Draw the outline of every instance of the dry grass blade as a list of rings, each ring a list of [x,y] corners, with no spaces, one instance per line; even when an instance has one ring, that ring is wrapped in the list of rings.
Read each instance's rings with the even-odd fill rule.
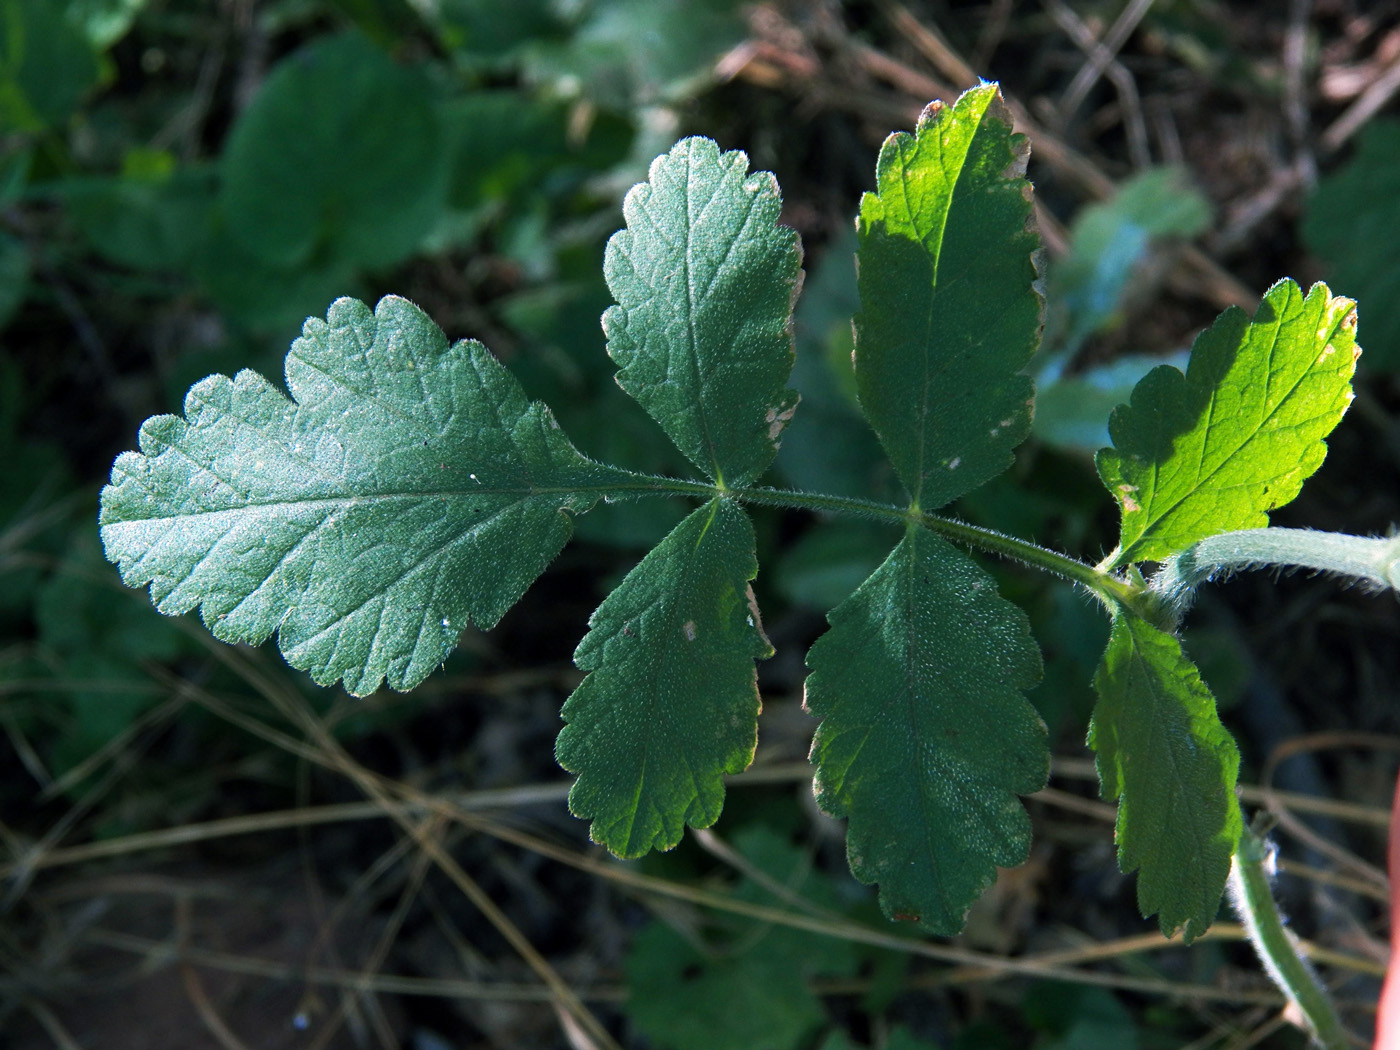
[[[44,1031],[53,1041],[58,1050],[83,1050],[54,1014],[46,1005],[36,1002],[30,1002],[26,1004],[30,1013],[41,1026]]]
[[[1367,88],[1321,135],[1320,144],[1326,151],[1334,151],[1346,143],[1353,135],[1400,91],[1400,55],[1399,54]]]
[[[360,766],[328,732],[299,696],[234,650],[219,654],[294,724],[300,726],[317,748],[315,760],[324,767],[345,777],[391,817],[492,925],[551,990],[559,1003],[604,1050],[622,1050],[604,1027],[561,976],[472,877],[404,811],[395,795],[397,787]]]
[[[1132,0],[1102,40],[1097,39],[1087,25],[1061,0],[1046,0],[1046,7],[1057,24],[1086,55],[1088,61],[1081,67],[1063,94],[1059,108],[1061,120],[1065,121],[1076,111],[1099,78],[1106,75],[1117,90],[1130,157],[1136,170],[1145,170],[1151,163],[1146,126],[1136,82],[1129,70],[1116,57],[1116,53],[1151,6],[1153,0]]]
[[[367,992],[468,1001],[492,1001],[548,1003],[555,999],[552,990],[541,983],[435,978],[344,970],[336,967],[291,965],[284,962],[256,958],[241,954],[191,946],[181,951],[181,957],[198,966],[279,981],[301,981],[314,986],[340,989],[352,994]],[[88,943],[131,953],[146,958],[151,969],[165,965],[173,957],[169,942],[117,931],[93,929],[84,936]],[[619,1002],[625,997],[625,990],[619,984],[584,987],[580,997],[593,1002]]]
[[[516,790],[469,793],[458,799],[427,796],[359,769],[358,777],[374,801],[303,809],[214,822],[50,852],[35,863],[40,868],[272,829],[371,819],[391,819],[408,828],[417,847],[452,874],[456,864],[443,856],[440,844],[425,848],[423,814],[432,814],[605,879],[632,892],[666,896],[722,912],[897,951],[954,965],[955,969],[937,977],[938,985],[1032,976],[1207,1000],[1267,1003],[1280,1001],[1271,993],[1236,992],[1202,986],[1083,970],[1083,965],[1173,946],[1174,942],[1154,933],[1082,948],[1009,958],[895,936],[820,913],[802,913],[750,904],[710,891],[649,876],[588,853],[581,853],[488,818],[489,810],[563,797],[568,785],[540,785]],[[361,982],[364,987],[442,989],[444,994],[489,995],[484,986],[456,983],[405,986],[382,976],[311,973],[307,980]],[[809,775],[807,763],[789,763],[733,779],[740,783],[782,782]],[[1317,961],[1362,973],[1375,973],[1376,963],[1311,945],[1308,951]],[[1097,819],[1111,818],[1111,807],[1049,788],[1043,801],[1079,810],[1088,808]],[[1208,935],[1212,939],[1239,940],[1243,933],[1231,924],[1218,924]],[[1057,775],[1094,775],[1075,760],[1057,761]],[[344,761],[313,751],[316,759],[344,772]],[[458,884],[468,896],[479,900],[479,887],[465,878]],[[729,851],[717,837],[710,836],[712,849],[721,857]],[[1374,816],[1364,807],[1353,807],[1352,818],[1370,820]],[[538,994],[558,994],[548,981]],[[782,887],[769,887],[783,899]],[[226,957],[218,965],[231,965]]]
[[[1389,881],[1385,871],[1316,833],[1293,814],[1293,802],[1271,786],[1279,765],[1291,757],[1311,752],[1344,748],[1357,748],[1371,750],[1400,751],[1400,738],[1370,733],[1346,732],[1327,732],[1296,737],[1278,746],[1269,756],[1261,773],[1261,800],[1280,826],[1300,841],[1332,859],[1339,865],[1381,890],[1388,889]]]
[[[188,943],[191,924],[191,909],[189,897],[181,896],[176,900],[176,937],[177,951],[180,955],[179,970],[184,989],[206,1030],[224,1050],[248,1050],[247,1046],[235,1034],[215,1008],[205,992],[196,970],[183,956]]]

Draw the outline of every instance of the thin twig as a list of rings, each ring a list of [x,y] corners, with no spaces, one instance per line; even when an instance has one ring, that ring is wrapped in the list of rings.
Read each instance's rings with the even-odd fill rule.
[[[544,984],[506,981],[479,981],[457,978],[431,978],[392,974],[348,972],[338,968],[296,965],[279,960],[264,959],[190,946],[182,956],[193,964],[232,973],[284,981],[301,980],[313,985],[351,990],[371,990],[377,993],[454,999],[464,1001],[547,1002],[553,999],[553,992]],[[165,941],[117,931],[92,929],[85,936],[86,943],[140,955],[159,962],[170,955],[170,945]],[[615,983],[585,987],[580,993],[583,998],[596,1002],[617,1002],[625,998],[625,989]]]
[[[431,837],[424,834],[421,825],[405,812],[396,796],[406,790],[405,786],[381,778],[357,763],[328,732],[323,724],[306,706],[301,697],[243,657],[237,650],[219,651],[222,658],[265,696],[293,723],[300,725],[317,747],[316,762],[352,781],[369,798],[382,807],[417,844],[552,991],[560,1002],[604,1050],[621,1050],[620,1046],[560,975],[477,882]]]
[[[45,1004],[34,1001],[27,1001],[25,1006],[59,1050],[84,1050]]]
[[[1310,118],[1306,96],[1306,72],[1307,30],[1312,11],[1312,0],[1290,0],[1283,49],[1284,82],[1283,89],[1283,110],[1294,154],[1294,161],[1290,168],[1296,169],[1303,184],[1310,185],[1316,180],[1316,163],[1308,145]]]
[[[1151,8],[1153,0],[1131,0],[1101,40],[1094,40],[1089,50],[1090,62],[1079,70],[1061,97],[1060,110],[1067,117],[1077,109],[1100,76],[1105,74],[1116,61],[1116,56]],[[1076,16],[1075,21],[1082,25]]]
[[[1138,170],[1144,170],[1152,164],[1145,123],[1135,80],[1130,71],[1117,60],[1116,53],[1151,6],[1152,0],[1132,0],[1103,42],[1096,38],[1088,26],[1061,0],[1042,0],[1053,20],[1086,55],[1087,61],[1080,69],[1062,98],[1060,108],[1061,120],[1067,121],[1100,76],[1107,76],[1117,91],[1131,163]],[[1126,31],[1116,32],[1126,24]]]
[[[226,1050],[250,1050],[228,1026],[208,998],[196,970],[183,955],[188,945],[191,922],[191,903],[188,897],[179,897],[176,903],[176,939],[179,955],[179,971],[183,987],[190,1002],[208,1032]]]
[[[1400,90],[1400,56],[1397,56],[1365,91],[1324,131],[1320,138],[1320,147],[1330,152],[1338,149]]]
[[[707,852],[732,868],[741,875],[765,889],[777,899],[795,909],[816,915],[834,916],[796,892],[789,886],[771,876],[726,843],[710,829],[692,829],[692,835],[700,846]]]
[[[1386,888],[1389,884],[1386,872],[1319,835],[1295,817],[1279,792],[1272,787],[1273,777],[1279,765],[1288,758],[1311,751],[1347,748],[1400,751],[1400,739],[1373,733],[1355,732],[1324,732],[1293,738],[1278,746],[1270,753],[1261,773],[1261,789],[1263,802],[1281,827],[1298,839],[1379,888]]]

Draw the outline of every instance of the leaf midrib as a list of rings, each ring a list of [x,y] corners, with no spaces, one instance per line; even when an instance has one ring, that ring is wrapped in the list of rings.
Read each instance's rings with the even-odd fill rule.
[[[100,523],[105,527],[127,524],[184,520],[194,518],[239,514],[287,507],[306,508],[323,505],[339,508],[348,505],[372,503],[395,500],[428,500],[448,498],[467,498],[494,495],[515,495],[531,498],[539,496],[581,494],[602,494],[619,491],[616,485],[572,486],[444,490],[363,494],[260,501],[250,500],[235,507],[219,508],[208,508],[151,517],[125,517]]]

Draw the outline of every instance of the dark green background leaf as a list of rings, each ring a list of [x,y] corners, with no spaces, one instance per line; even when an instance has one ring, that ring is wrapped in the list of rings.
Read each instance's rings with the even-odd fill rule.
[[[279,63],[230,133],[223,159],[224,183],[221,198],[230,234],[254,257],[273,266],[292,266],[326,254],[353,265],[381,266],[401,259],[417,247],[441,211],[446,193],[448,160],[431,91],[420,73],[399,67],[363,37],[353,33],[321,39]]]
[[[657,1045],[682,1050],[793,1050],[808,1044],[811,1031],[827,1017],[812,983],[813,978],[851,975],[860,959],[850,942],[780,925],[763,925],[738,917],[727,925],[726,937],[689,938],[656,920],[636,935],[628,955],[628,1014],[637,1028]],[[830,877],[812,869],[812,859],[763,825],[751,825],[733,835],[733,849],[769,880],[814,906],[833,911],[838,903]],[[750,878],[734,889],[735,899],[773,907],[773,893]]]
[[[827,247],[818,265],[807,273],[793,320],[796,355],[791,381],[801,395],[801,406],[786,431],[775,465],[788,482],[799,489],[895,502],[903,492],[872,428],[860,410],[852,358],[854,346],[851,319],[860,306],[855,261],[857,238],[854,226]]]
[[[1113,410],[1119,405],[1127,403],[1136,384],[1152,369],[1165,364],[1184,369],[1189,358],[1184,351],[1169,358],[1144,355],[1125,355],[1107,363],[1047,382],[1042,377],[1037,384],[1033,430],[1039,440],[1056,447],[1094,453],[1109,443],[1108,421]]]
[[[1322,180],[1308,202],[1300,231],[1310,248],[1330,263],[1329,283],[1361,304],[1366,331],[1366,367],[1392,369],[1400,365],[1400,251],[1396,250],[1395,231],[1400,230],[1400,120],[1384,119],[1372,121],[1359,133],[1357,151],[1350,161]]]
[[[1048,342],[1072,355],[1090,334],[1109,325],[1130,293],[1140,300],[1143,296],[1133,285],[1154,284],[1143,280],[1142,265],[1147,259],[1154,240],[1173,236],[1191,237],[1205,229],[1211,218],[1210,206],[1182,169],[1154,168],[1139,173],[1122,183],[1112,199],[1087,205],[1076,216],[1071,227],[1068,255],[1050,266]],[[1037,400],[1036,424],[1038,427],[1040,406]]]
[[[103,49],[110,47],[128,31],[137,15],[147,4],[147,0],[63,0],[62,6],[69,24],[83,33],[94,48]]]
[[[0,129],[33,132],[60,125],[67,121],[98,78],[97,58],[87,40],[64,18],[63,5],[53,0],[3,0],[0,4]]]
[[[554,85],[556,91],[578,92],[602,105],[619,106],[631,103],[652,106],[676,102],[713,77],[716,59],[745,38],[741,0],[591,0],[575,5],[550,5],[556,9],[568,6],[581,14],[568,37],[528,49],[525,65],[528,76],[535,82]],[[478,7],[480,0],[457,0]]]
[[[162,174],[71,181],[61,190],[71,218],[103,258],[122,266],[153,271],[170,271],[185,268],[207,241],[216,191],[215,172],[201,168],[185,168]]]

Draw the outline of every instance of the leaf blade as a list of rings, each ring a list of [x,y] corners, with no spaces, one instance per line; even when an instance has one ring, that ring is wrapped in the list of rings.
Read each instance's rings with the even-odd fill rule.
[[[1126,612],[1114,616],[1108,645],[1093,682],[1099,697],[1090,727],[1089,742],[1096,752],[1103,797],[1119,801],[1116,829],[1120,867],[1125,873],[1138,870],[1138,902],[1144,917],[1157,913],[1164,935],[1180,930],[1188,941],[1206,930],[1215,917],[1244,822],[1234,792],[1240,758],[1235,743],[1217,716],[1214,698],[1175,638]]]
[[[818,803],[831,816],[848,818],[848,857],[853,872],[862,882],[880,882],[880,904],[888,917],[913,921],[933,933],[950,934],[960,930],[967,907],[995,877],[995,867],[1021,864],[1029,847],[1030,822],[1017,796],[1041,789],[1048,775],[1049,753],[1044,723],[1021,693],[1040,679],[1040,657],[1022,610],[997,595],[994,581],[967,556],[926,530],[911,529],[877,571],[828,617],[832,627],[809,651],[806,705],[821,721],[812,745]]]
[[[385,680],[397,690],[412,688],[447,656],[469,620],[492,627],[561,548],[572,529],[566,512],[582,512],[624,473],[588,461],[567,441],[544,405],[528,402],[518,384],[479,342],[448,344],[440,329],[408,301],[388,296],[374,311],[350,298],[333,303],[325,321],[310,319],[286,359],[290,399],[255,372],[210,377],[190,389],[183,417],[157,415],[142,425],[141,450],[119,456],[102,496],[101,529],[106,552],[131,587],[150,585],[153,604],[169,615],[200,608],[206,625],[222,640],[259,643],[275,632],[286,659],[324,685],[341,679],[350,693],[364,696]]]
[[[884,142],[877,168],[877,192],[864,195],[858,220],[861,311],[855,318],[857,379],[860,402],[916,506],[932,511],[1007,469],[1012,451],[1030,432],[1032,382],[1020,372],[1036,349],[1043,319],[1038,240],[1033,230],[1029,183],[1023,178],[1029,150],[1024,136],[1011,134],[1011,119],[994,84],[966,91],[951,108],[932,103],[921,116],[914,134],[897,133]]]
[[[1355,342],[1355,304],[1317,283],[1304,297],[1297,284],[1286,278],[1269,289],[1253,319],[1232,307],[1196,340],[1186,375],[1167,365],[1153,370],[1135,387],[1131,403],[1115,410],[1109,421],[1114,448],[1101,450],[1095,460],[1101,477],[1123,510],[1120,543],[1108,563],[1114,567],[1174,555],[1208,534],[1267,526],[1269,512],[1292,500],[1326,455],[1325,437],[1339,422],[1351,400],[1350,382],[1359,350]]]
[[[797,404],[797,393],[785,388],[794,358],[789,322],[799,283],[801,251],[795,231],[777,224],[782,199],[775,178],[768,172],[747,174],[748,157],[739,150],[722,154],[710,139],[695,137],[681,141],[651,164],[648,181],[633,187],[623,204],[627,226],[608,241],[603,272],[617,302],[602,317],[610,355],[620,366],[616,381],[658,422],[681,451],[713,480],[739,485],[755,480],[775,457],[780,436]]]
[[[590,672],[562,708],[565,725],[556,742],[556,759],[563,768],[579,776],[569,794],[571,813],[593,821],[589,835],[621,857],[637,857],[653,849],[670,849],[679,842],[685,826],[708,827],[719,817],[724,795],[722,774],[741,772],[753,759],[760,706],[754,660],[773,653],[756,617],[748,583],[757,573],[754,532],[746,514],[729,500],[715,499],[693,512],[644,557],[595,612],[574,658],[579,668]]]

